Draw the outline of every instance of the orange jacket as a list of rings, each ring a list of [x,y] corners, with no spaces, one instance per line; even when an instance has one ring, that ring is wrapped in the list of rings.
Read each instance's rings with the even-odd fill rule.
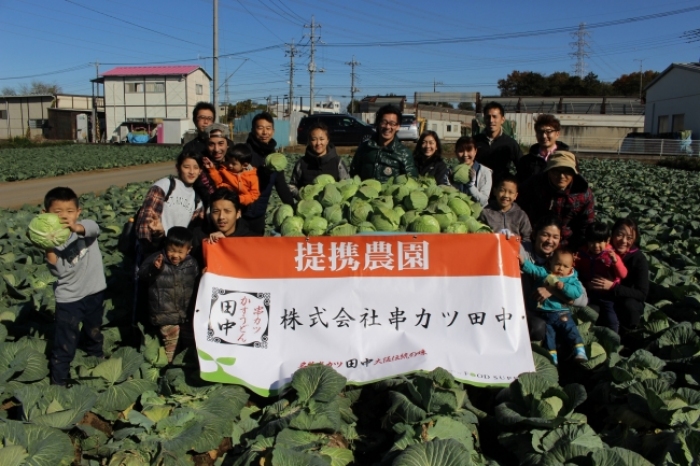
[[[218,169],[214,168],[208,169],[208,173],[218,188],[223,187],[230,189],[238,194],[242,205],[249,205],[259,198],[260,194],[257,172],[256,168],[251,166],[245,170],[239,173],[230,172],[223,166]]]

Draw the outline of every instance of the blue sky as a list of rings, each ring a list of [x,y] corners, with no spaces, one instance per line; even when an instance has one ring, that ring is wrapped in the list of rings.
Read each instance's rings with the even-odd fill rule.
[[[316,62],[325,72],[316,74],[316,99],[350,100],[350,62],[353,57],[362,64],[356,68],[360,96],[392,92],[410,96],[417,91],[432,91],[436,81],[438,90],[498,95],[497,81],[513,70],[541,72],[573,71],[573,38],[568,31],[585,21],[589,27],[587,68],[609,82],[622,74],[637,71],[643,58],[643,68],[661,71],[672,62],[699,61],[700,42],[690,42],[681,35],[700,26],[700,2],[682,1],[619,0],[499,2],[477,2],[461,0],[219,0],[219,23],[220,83],[229,75],[229,100],[277,98],[289,93],[288,58],[283,44],[293,41],[299,45],[299,54],[296,58],[295,95],[309,96],[309,44],[308,33],[312,14],[321,26]],[[97,61],[101,73],[119,65],[143,65],[167,62],[174,64],[199,64],[212,73],[212,33],[212,0],[0,0],[0,28],[5,34],[4,46],[0,50],[0,89],[38,80],[59,84],[66,93],[90,94]],[[663,15],[669,12],[697,8],[681,14]],[[221,87],[220,100],[225,101],[225,86]],[[651,19],[633,21],[640,16]]]

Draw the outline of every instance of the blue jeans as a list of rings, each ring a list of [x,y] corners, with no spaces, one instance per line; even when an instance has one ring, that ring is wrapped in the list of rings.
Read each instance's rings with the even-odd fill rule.
[[[55,332],[50,360],[51,384],[64,385],[69,377],[70,364],[74,357],[79,341],[89,356],[103,357],[103,337],[101,330],[103,310],[104,291],[84,297],[77,301],[69,303],[56,303],[55,326]],[[82,321],[82,329],[78,329]]]
[[[557,348],[556,342],[557,336],[564,337],[565,341],[573,347],[584,343],[572,315],[570,311],[566,310],[567,311],[551,312],[538,311],[537,316],[544,320],[546,324],[546,329],[545,348],[551,352],[556,352]]]
[[[592,304],[597,306],[599,310],[599,318],[597,324],[607,327],[614,331],[615,333],[619,333],[620,323],[615,308],[614,296],[610,293],[602,292],[591,292],[589,295],[589,302]]]

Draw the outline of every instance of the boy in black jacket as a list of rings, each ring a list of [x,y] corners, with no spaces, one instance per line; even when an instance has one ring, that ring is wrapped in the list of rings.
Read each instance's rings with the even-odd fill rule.
[[[184,227],[171,227],[167,234],[164,250],[154,253],[143,262],[139,270],[139,278],[147,283],[149,304],[150,320],[153,325],[158,327],[164,344],[168,362],[172,362],[179,340],[181,325],[189,321],[189,313],[199,272],[198,264],[193,257],[189,255],[192,248],[193,234]]]

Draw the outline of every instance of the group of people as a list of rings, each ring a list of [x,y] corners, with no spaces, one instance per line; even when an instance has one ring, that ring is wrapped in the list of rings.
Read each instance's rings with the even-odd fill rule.
[[[398,107],[384,106],[376,113],[376,134],[357,148],[349,167],[340,159],[323,123],[311,126],[306,151],[293,167],[290,179],[266,166],[265,157],[277,151],[273,117],[266,111],[255,115],[246,144],[233,144],[226,126],[215,122],[215,107],[201,101],[192,112],[198,136],[184,146],[176,162],[177,175],[164,178],[152,184],[136,217],[137,312],[160,333],[170,362],[181,340],[180,333],[192,335],[190,321],[198,278],[203,268],[202,241],[215,243],[222,238],[264,235],[267,207],[275,189],[283,203],[294,205],[301,189],[323,173],[340,180],[355,176],[383,181],[400,175],[433,177],[438,184],[454,186],[483,207],[480,218],[496,232],[520,238],[523,288],[531,339],[543,342],[557,363],[557,336],[563,337],[579,362],[587,358],[570,309],[575,306],[597,307],[600,312],[599,323],[621,333],[638,325],[648,290],[648,263],[636,245],[639,235],[633,219],[620,219],[611,228],[595,220],[593,192],[579,171],[577,159],[559,139],[561,127],[554,115],[540,115],[534,123],[537,141],[524,156],[517,142],[503,131],[505,115],[502,105],[492,102],[484,107],[485,132],[461,138],[455,143],[455,156],[469,174],[468,180],[455,181],[455,175],[444,160],[440,138],[433,130],[422,133],[412,154],[396,137],[402,115]],[[68,188],[57,188],[46,195],[45,211],[57,213],[73,234],[66,244],[46,252],[50,269],[56,276],[57,324],[51,363],[52,383],[64,385],[79,338],[85,338],[89,354],[102,357],[100,330],[102,295],[106,287],[97,240],[100,228],[91,220],[79,220],[79,198]]]

